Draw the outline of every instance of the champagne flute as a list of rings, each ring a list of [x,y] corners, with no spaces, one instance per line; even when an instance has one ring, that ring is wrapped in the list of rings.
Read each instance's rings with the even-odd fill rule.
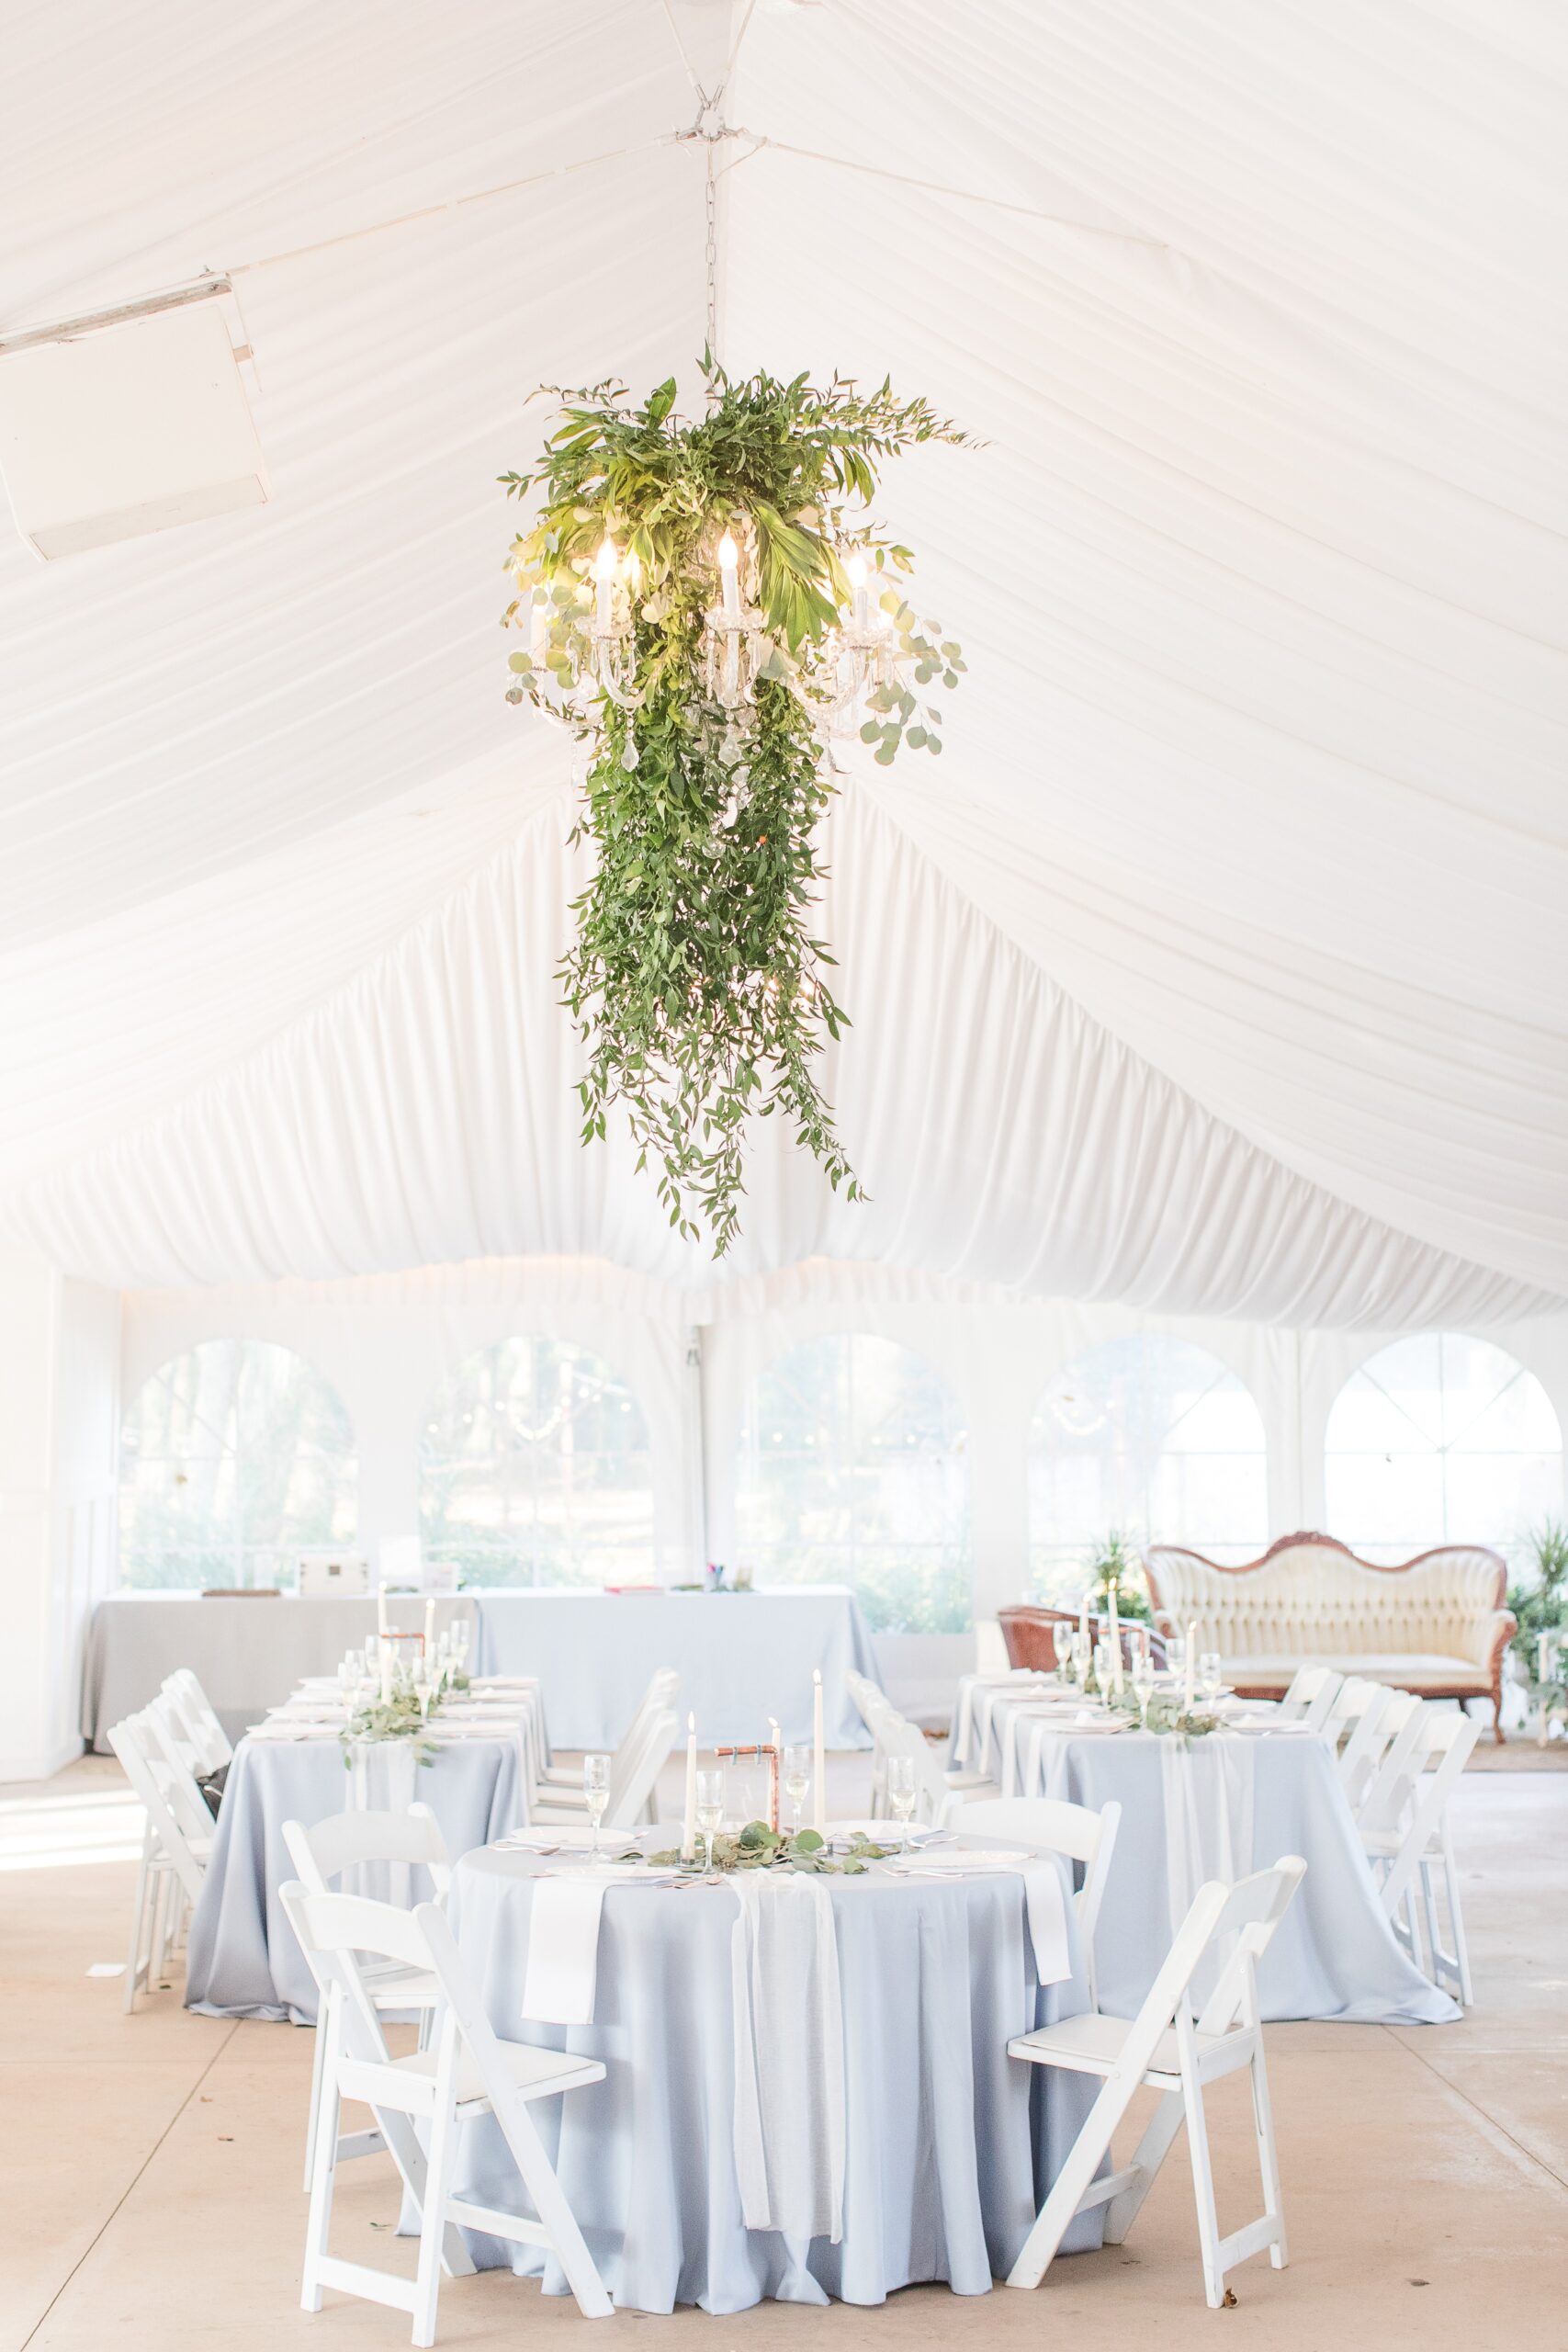
[[[1201,1696],[1212,1704],[1218,1700],[1224,1687],[1222,1657],[1219,1652],[1201,1652],[1198,1664],[1198,1682]]]
[[[1151,1652],[1146,1644],[1140,1644],[1134,1653],[1131,1671],[1131,1682],[1134,1697],[1139,1708],[1141,1727],[1146,1730],[1148,1707],[1155,1687],[1155,1672]]]
[[[1111,1641],[1103,1635],[1095,1645],[1095,1669],[1098,1692],[1102,1702],[1108,1702],[1112,1692],[1115,1679],[1114,1660],[1115,1655]]]
[[[810,1785],[812,1768],[812,1753],[807,1747],[798,1746],[785,1747],[784,1760],[784,1785],[793,1810],[792,1835],[797,1838],[800,1833],[802,1810]]]
[[[1066,1683],[1070,1680],[1068,1666],[1072,1654],[1075,1629],[1069,1621],[1063,1619],[1053,1623],[1052,1638],[1058,1682]]]
[[[1174,1633],[1168,1635],[1166,1641],[1166,1672],[1179,1692],[1183,1687],[1186,1664],[1186,1634]]]
[[[725,1778],[723,1770],[699,1770],[696,1775],[694,1815],[697,1827],[703,1832],[705,1844],[705,1872],[711,1872],[713,1868],[714,1836],[723,1825]]]
[[[1071,1651],[1075,1678],[1080,1688],[1087,1690],[1088,1679],[1092,1656],[1090,1637],[1080,1629],[1074,1629]]]
[[[592,1826],[591,1854],[596,1860],[600,1851],[600,1831],[609,1799],[611,1758],[607,1754],[588,1754],[583,1758],[583,1784],[587,1807]]]
[[[890,1756],[886,1764],[886,1792],[891,1809],[901,1826],[901,1850],[909,1850],[909,1826],[918,1796],[915,1759],[908,1756]]]

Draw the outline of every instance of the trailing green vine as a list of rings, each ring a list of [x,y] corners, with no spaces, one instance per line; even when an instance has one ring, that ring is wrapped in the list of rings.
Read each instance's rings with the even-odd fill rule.
[[[823,389],[760,373],[737,383],[705,357],[707,413],[690,423],[676,414],[673,379],[636,407],[615,382],[562,394],[561,418],[530,474],[502,476],[509,496],[539,495],[538,512],[508,557],[519,593],[503,617],[531,639],[512,660],[511,701],[534,701],[591,744],[581,828],[597,851],[594,876],[574,905],[578,933],[560,967],[564,999],[588,1051],[580,1088],[583,1144],[604,1137],[612,1106],[621,1104],[673,1227],[724,1254],[738,1230],[749,1120],[780,1114],[850,1199],[863,1196],[817,1080],[818,1054],[848,1023],[824,976],[834,959],[810,922],[823,877],[817,831],[838,782],[822,738],[843,685],[840,627],[855,598],[854,559],[865,563],[891,657],[861,708],[860,734],[886,766],[903,747],[941,753],[941,710],[921,695],[962,674],[961,649],[915,616],[900,586],[913,559],[869,522],[880,463],[913,444],[966,438],[921,401],[899,401],[886,383],[867,395],[837,376]],[[720,548],[728,533],[749,631],[750,694],[727,700],[714,664],[710,613],[720,593]],[[622,633],[606,684],[604,638],[595,646],[596,564],[608,541],[616,562],[615,608]]]

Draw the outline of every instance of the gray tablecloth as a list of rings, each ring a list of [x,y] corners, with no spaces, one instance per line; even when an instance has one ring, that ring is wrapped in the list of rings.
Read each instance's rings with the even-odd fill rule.
[[[281,1836],[283,1822],[295,1817],[308,1826],[350,1808],[354,1785],[337,1741],[265,1742],[243,1738],[234,1752],[206,1881],[189,1928],[186,2005],[207,2014],[314,2022],[315,1985],[278,1900],[278,1887],[296,1874]],[[431,1765],[416,1767],[402,1743],[382,1743],[366,1749],[364,1796],[369,1806],[396,1808],[415,1796],[431,1805],[454,1858],[522,1826],[527,1814],[518,1744],[512,1739],[464,1739],[440,1748]],[[429,1899],[428,1880],[415,1871],[410,1899]]]
[[[804,1743],[812,1739],[813,1668],[823,1672],[826,1745],[838,1750],[869,1744],[845,1679],[851,1669],[878,1679],[870,1635],[857,1603],[847,1587],[775,1587],[736,1596],[675,1592],[613,1595],[585,1591],[487,1592],[480,1597],[479,1671],[537,1676],[547,1691],[553,1739],[562,1747],[606,1749],[616,1746],[655,1667],[669,1665],[681,1670],[680,1713],[694,1712],[703,1747],[766,1738],[768,1716],[778,1716],[785,1741]]]
[[[608,2288],[618,2303],[665,2313],[679,2301],[732,2313],[769,2297],[819,2305],[830,2297],[872,2305],[910,2282],[945,2280],[959,2293],[984,2293],[1010,2266],[1099,2085],[1008,2059],[1008,2039],[1088,2006],[1081,1977],[1043,1990],[1037,1985],[1018,1877],[924,1883],[874,1876],[829,1881],[839,1950],[846,2064],[846,2165],[841,2241],[792,2239],[744,2227],[733,2153],[734,2066],[730,1947],[738,1906],[728,1890],[610,1890],[603,1909],[593,2024],[568,2029],[525,2023],[521,2017],[535,1863],[520,1856],[479,1853],[458,1869],[452,1901],[457,1939],[499,2034],[602,2057],[605,2082],[531,2109]],[[517,2212],[522,2191],[491,2119],[466,2128],[458,2193]],[[469,2242],[479,2267],[514,2266],[562,2294],[566,2282],[552,2257],[479,2236]],[[1099,2210],[1073,2224],[1069,2250],[1100,2244]]]
[[[1306,1877],[1258,1972],[1265,2018],[1404,2023],[1450,2021],[1461,2014],[1451,1999],[1429,1982],[1399,1945],[1382,1908],[1326,1742],[1309,1736],[1250,1736],[1249,1853],[1239,1857],[1243,1870],[1260,1868],[1291,1852],[1308,1863]],[[1038,1768],[1031,1773],[1032,1725],[1014,1698],[994,1702],[984,1746],[987,1770],[998,1771],[1001,1742],[1016,1742],[1019,1794],[1048,1796],[1094,1807],[1117,1800],[1123,1811],[1096,1939],[1100,2007],[1112,2014],[1132,2015],[1147,1994],[1173,1932],[1166,1740],[1131,1731],[1111,1736],[1048,1728],[1038,1747]],[[1194,1812],[1207,1824],[1226,1805],[1220,1734],[1192,1742],[1181,1768],[1190,1773]]]
[[[107,1753],[107,1727],[149,1703],[171,1670],[193,1668],[231,1739],[282,1702],[305,1675],[333,1673],[344,1651],[359,1645],[377,1627],[375,1597],[299,1600],[290,1596],[227,1599],[186,1592],[123,1592],[99,1602],[92,1620],[84,1675],[82,1732],[90,1747]],[[444,1628],[457,1613],[474,1617],[474,1601],[468,1596],[437,1601],[437,1626]],[[396,1603],[399,1624],[423,1626],[423,1601],[405,1595]]]

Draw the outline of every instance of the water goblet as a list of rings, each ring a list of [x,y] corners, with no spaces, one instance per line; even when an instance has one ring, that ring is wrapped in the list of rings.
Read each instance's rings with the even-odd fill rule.
[[[1184,1684],[1187,1648],[1186,1636],[1181,1634],[1170,1634],[1166,1638],[1166,1667],[1167,1674],[1177,1690],[1180,1690]]]
[[[1075,1630],[1069,1621],[1063,1619],[1054,1623],[1052,1628],[1052,1639],[1058,1681],[1066,1683],[1071,1680],[1069,1669],[1072,1654]]]
[[[583,1785],[587,1807],[592,1826],[592,1855],[596,1859],[599,1853],[601,1826],[608,1803],[610,1785],[611,1758],[606,1754],[587,1754],[583,1760]]]
[[[810,1784],[812,1767],[812,1752],[804,1746],[785,1747],[784,1757],[784,1787],[793,1807],[792,1835],[797,1838],[800,1832],[802,1810]]]
[[[1224,1687],[1222,1657],[1220,1653],[1210,1651],[1200,1653],[1198,1664],[1198,1685],[1201,1695],[1211,1703],[1218,1700]]]
[[[889,1804],[901,1827],[901,1849],[908,1852],[909,1846],[909,1824],[915,1809],[918,1792],[915,1759],[907,1756],[891,1756],[886,1762],[886,1789]]]
[[[1071,1653],[1075,1679],[1079,1687],[1087,1690],[1089,1675],[1092,1660],[1092,1647],[1089,1636],[1079,1628],[1073,1632]]]
[[[1096,1644],[1094,1656],[1097,1688],[1101,1701],[1109,1702],[1114,1688],[1117,1660],[1115,1649],[1110,1638],[1102,1636]]]
[[[696,1826],[704,1835],[705,1845],[705,1872],[711,1872],[713,1868],[714,1837],[722,1826],[724,1812],[725,1776],[721,1770],[697,1771],[694,1813]]]

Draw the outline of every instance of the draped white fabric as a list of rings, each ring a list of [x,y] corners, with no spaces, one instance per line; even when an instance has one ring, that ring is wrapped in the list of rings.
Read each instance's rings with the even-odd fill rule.
[[[763,1128],[736,1276],[769,1276],[812,1254],[1174,1309],[1392,1327],[1534,1313],[1568,1290],[1568,827],[1563,812],[1561,88],[1568,26],[1521,0],[980,0],[739,5],[600,0],[554,15],[478,0],[394,17],[371,42],[293,0],[226,11],[85,2],[15,29],[0,103],[0,205],[13,223],[6,327],[232,268],[261,376],[255,411],[275,487],[269,508],[46,567],[0,544],[0,1172],[22,1227],[68,1269],[118,1283],[369,1272],[491,1252],[581,1253],[686,1284],[712,1271],[675,1245],[621,1150],[578,1150],[573,1048],[552,981],[573,886],[566,745],[501,703],[501,473],[537,441],[533,383],[693,374],[703,334],[701,152],[668,139],[695,110],[684,60],[710,88],[739,33],[721,162],[719,346],[731,367],[843,368],[926,392],[989,444],[907,460],[883,506],[920,556],[922,596],[970,657],[940,762],[856,782],[834,828],[827,921],[854,1027],[829,1068],[840,1120],[873,1203],[846,1205]]]

